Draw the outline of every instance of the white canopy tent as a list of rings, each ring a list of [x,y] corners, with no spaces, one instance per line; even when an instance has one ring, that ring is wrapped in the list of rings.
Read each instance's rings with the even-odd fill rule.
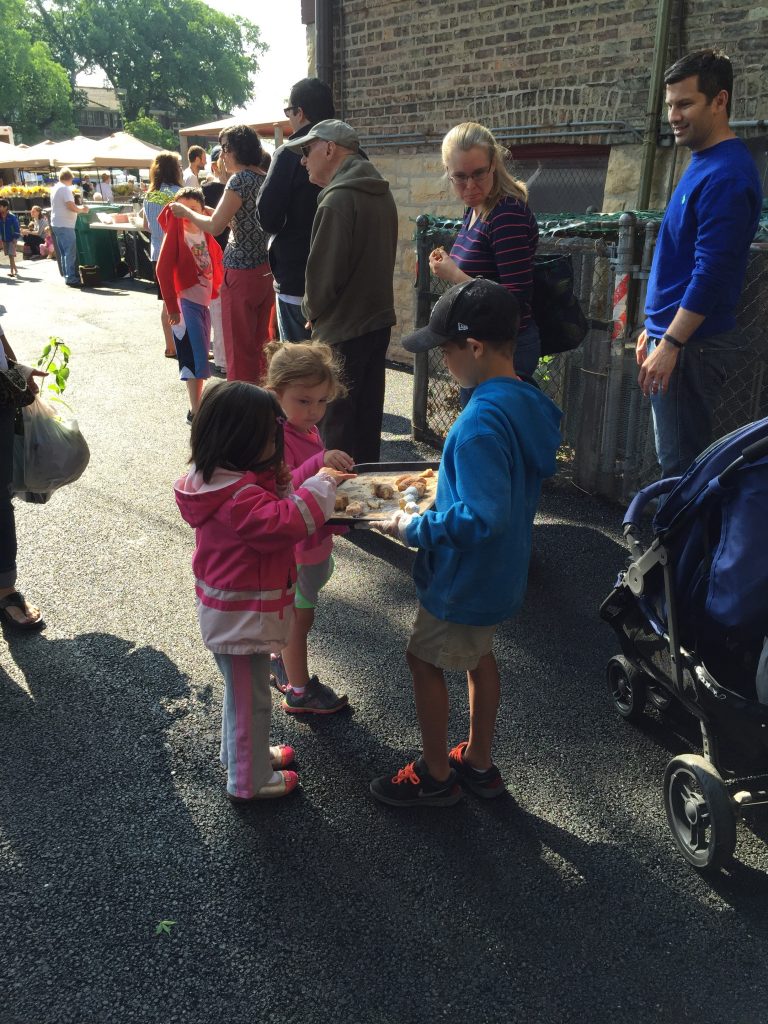
[[[0,143],[0,168],[18,169],[23,168],[33,169],[38,168],[49,168],[50,164],[50,151],[55,144],[48,140],[31,147],[21,146],[15,146],[5,143]]]
[[[162,147],[151,145],[125,132],[118,132],[106,138],[99,140],[94,158],[94,165],[99,168],[149,168],[157,153],[163,151]]]

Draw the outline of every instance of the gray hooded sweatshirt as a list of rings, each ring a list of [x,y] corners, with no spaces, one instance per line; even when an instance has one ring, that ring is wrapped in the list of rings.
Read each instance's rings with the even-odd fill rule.
[[[375,330],[392,326],[396,321],[394,309],[393,278],[398,232],[397,210],[387,182],[367,159],[353,153],[342,164],[329,184],[320,194],[312,230],[311,245],[306,274],[306,288],[302,309],[304,314],[313,324],[313,337],[331,344],[343,342]]]

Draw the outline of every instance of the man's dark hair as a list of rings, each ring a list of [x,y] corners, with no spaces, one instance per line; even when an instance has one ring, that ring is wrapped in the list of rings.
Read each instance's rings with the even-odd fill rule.
[[[197,158],[205,157],[206,153],[205,149],[199,145],[194,145],[188,148],[187,155],[189,165]]]
[[[337,117],[330,88],[318,78],[305,78],[294,84],[290,90],[289,106],[302,109],[307,120],[314,124],[320,121]]]
[[[219,143],[232,153],[237,163],[247,166],[259,166],[261,162],[263,153],[261,142],[258,133],[252,128],[246,125],[240,124],[223,129],[219,135]]]
[[[206,388],[198,411],[193,420],[191,434],[191,460],[202,475],[205,482],[209,482],[217,468],[235,471],[262,471],[282,466],[284,453],[283,430],[283,413],[274,394],[251,383],[238,381],[226,381]],[[270,441],[275,442],[275,453],[267,459],[261,459]]]
[[[733,88],[733,69],[729,58],[722,52],[711,49],[702,49],[689,54],[678,60],[664,72],[664,85],[674,84],[695,75],[698,79],[698,91],[703,93],[710,104],[718,93],[724,90],[729,94],[726,108],[727,116],[730,117]]]
[[[9,204],[10,205],[8,200],[3,198],[0,198],[0,207],[7,208],[9,208]]]
[[[193,199],[200,203],[201,210],[204,210],[206,205],[203,191],[201,187],[188,186],[180,189],[174,196],[174,201],[185,199]]]

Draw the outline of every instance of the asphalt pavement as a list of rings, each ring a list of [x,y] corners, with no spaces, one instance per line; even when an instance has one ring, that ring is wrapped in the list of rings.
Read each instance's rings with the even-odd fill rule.
[[[0,1024],[246,1024],[346,1024],[630,1022],[754,1024],[768,1020],[768,815],[739,827],[735,865],[712,882],[689,868],[673,848],[661,798],[662,771],[680,744],[657,719],[638,729],[618,720],[607,698],[603,668],[617,646],[596,611],[624,560],[620,537],[621,511],[562,482],[546,488],[534,531],[535,553],[525,610],[497,636],[504,692],[494,756],[510,788],[509,799],[483,802],[468,796],[453,808],[388,809],[373,803],[367,788],[372,776],[397,769],[418,752],[418,736],[404,648],[415,605],[409,550],[377,535],[361,534],[337,542],[337,572],[323,593],[310,659],[320,678],[349,693],[353,711],[316,722],[290,720],[275,703],[273,737],[297,747],[302,788],[288,799],[241,809],[228,804],[217,753],[222,687],[213,659],[200,642],[193,604],[192,533],[177,513],[171,487],[188,459],[185,390],[163,352],[158,303],[150,286],[130,283],[81,292],[64,287],[52,262],[24,264],[16,284],[8,280],[5,260],[0,271],[2,323],[20,358],[32,361],[52,334],[72,348],[69,400],[92,450],[92,461],[83,478],[40,507],[17,502],[20,584],[44,612],[48,627],[41,635],[0,638]],[[391,369],[387,384],[385,458],[435,457],[410,441],[410,375]],[[452,675],[451,739],[466,737],[466,686]]]

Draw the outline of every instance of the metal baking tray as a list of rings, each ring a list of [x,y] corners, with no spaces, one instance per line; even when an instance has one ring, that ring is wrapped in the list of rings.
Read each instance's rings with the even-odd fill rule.
[[[433,469],[437,475],[440,465],[439,461],[430,461],[414,462],[402,461],[358,464],[354,466],[352,471],[360,477],[365,476],[384,476],[390,474],[394,477],[409,473],[416,475],[428,469]],[[360,517],[353,517],[340,513],[336,513],[327,520],[327,524],[349,526],[359,529],[370,529],[373,523],[390,518],[397,507],[385,509],[375,510],[371,509],[368,514]],[[423,506],[423,512],[434,503],[434,494],[429,505]],[[340,488],[343,492],[343,484]]]

